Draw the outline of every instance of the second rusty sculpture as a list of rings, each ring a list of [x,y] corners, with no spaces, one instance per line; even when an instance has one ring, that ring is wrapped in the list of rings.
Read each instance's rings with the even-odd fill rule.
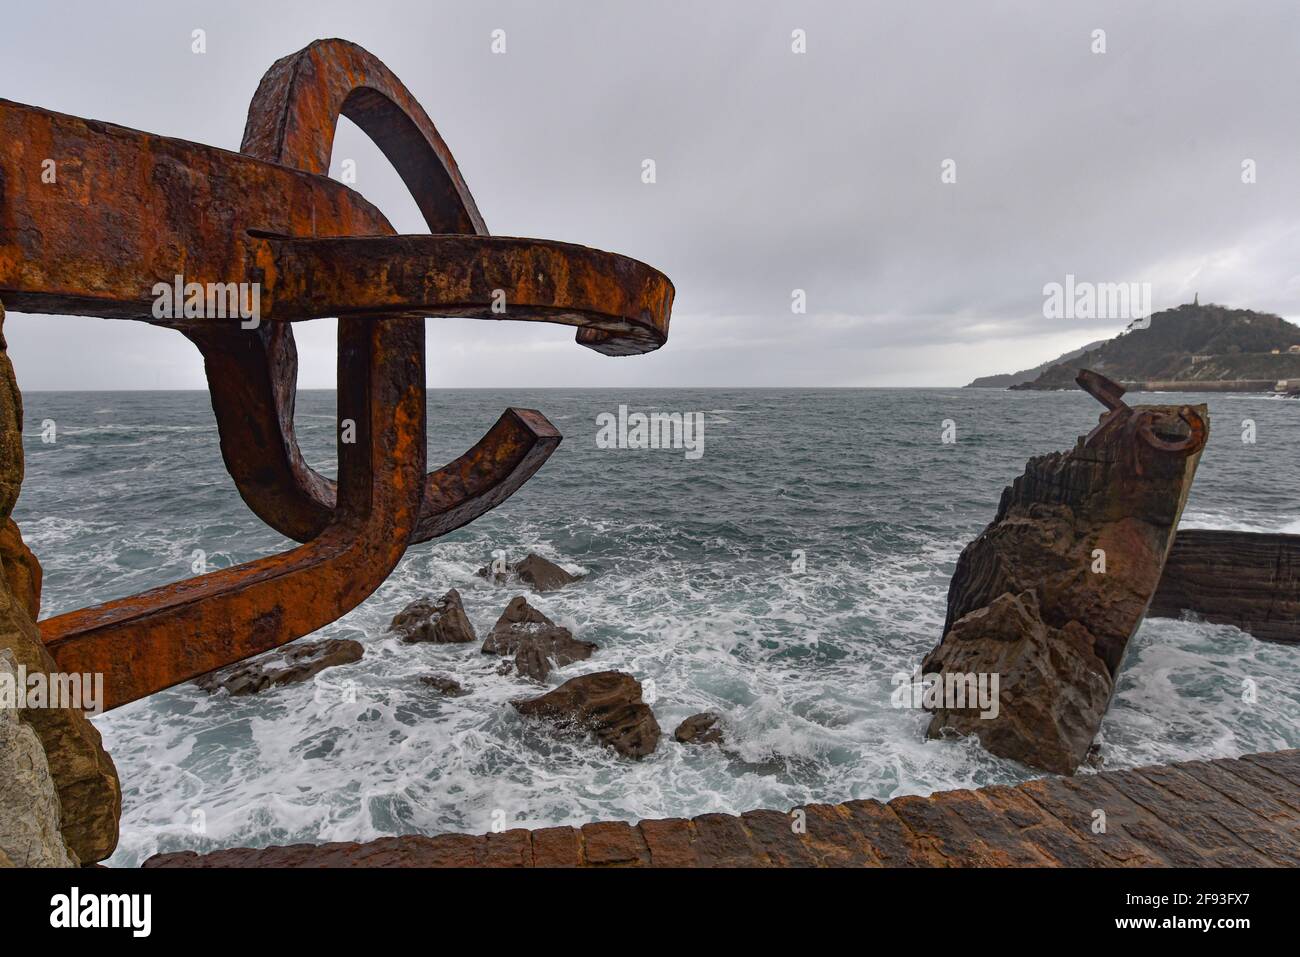
[[[424,316],[551,321],[577,326],[577,343],[608,355],[632,355],[659,348],[667,336],[674,287],[662,273],[627,257],[558,242],[491,237],[446,145],[423,110],[386,66],[354,43],[323,39],[271,66],[253,98],[240,154],[0,100],[0,301],[14,310],[131,319],[175,327],[202,352],[225,463],[246,503],[270,526],[303,544],[286,552],[44,620],[41,635],[61,671],[105,673],[108,709],[306,635],[348,612],[381,585],[410,544],[444,535],[501,503],[530,478],[556,448],[561,436],[539,411],[509,408],[473,449],[426,475]],[[292,428],[297,364],[291,322],[338,316],[338,418],[355,424],[356,442],[339,442],[337,484],[318,474],[304,462]],[[411,192],[433,235],[399,236],[372,203],[326,175],[338,116],[350,118],[379,146]],[[238,319],[157,318],[152,288],[179,276],[189,285],[258,283],[261,322],[245,329]],[[56,182],[42,182],[42,161],[57,157]]]

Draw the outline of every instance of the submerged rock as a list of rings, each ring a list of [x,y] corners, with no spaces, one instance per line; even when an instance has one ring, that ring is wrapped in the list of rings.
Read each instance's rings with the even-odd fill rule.
[[[681,722],[674,732],[674,737],[677,742],[684,744],[724,744],[724,738],[720,724],[721,718],[716,713],[706,712],[692,715]]]
[[[62,836],[60,802],[44,749],[36,732],[22,720],[18,709],[0,705],[0,865],[17,867],[74,867],[79,863],[74,855],[70,854]],[[18,676],[17,662],[11,651],[0,649],[0,679],[15,687]]]
[[[446,696],[455,697],[467,695],[470,691],[465,688],[453,677],[443,674],[435,674],[419,677],[420,682]]]
[[[599,648],[595,643],[576,639],[569,630],[557,625],[541,612],[529,605],[523,596],[516,596],[508,605],[482,646],[482,653],[514,657],[514,668],[523,676],[542,682],[549,674],[553,665],[561,667],[574,662],[588,659]]]
[[[519,579],[535,591],[542,592],[558,589],[579,580],[582,576],[574,576],[558,565],[531,552],[521,561],[508,566],[505,572],[493,573],[489,567],[481,567],[476,574],[480,577],[489,578],[501,585],[513,578]]]
[[[642,702],[640,682],[621,672],[607,671],[576,677],[540,697],[513,701],[512,705],[521,715],[552,720],[560,733],[589,732],[601,743],[614,749],[621,755],[638,759],[654,751],[662,733],[650,707]]]
[[[997,707],[990,716],[967,699],[949,698],[936,707],[927,734],[976,734],[990,752],[1054,772],[1071,774],[1085,759],[1106,710],[1127,643],[1139,625],[1157,585],[1209,429],[1205,406],[1130,408],[1121,401],[1122,388],[1096,374],[1081,374],[1079,383],[1109,407],[1098,426],[1071,451],[1031,458],[1023,475],[1004,491],[995,520],[961,554],[950,586],[943,640],[923,661],[922,673],[941,675],[945,687],[961,688],[971,681],[998,682]]]
[[[427,642],[438,643],[469,643],[477,640],[477,636],[465,612],[459,592],[453,588],[436,602],[426,599],[418,600],[409,604],[393,618],[388,630],[397,634],[401,641],[411,643]]]
[[[250,695],[275,687],[307,681],[325,669],[356,662],[363,657],[364,647],[358,641],[346,639],[325,639],[313,642],[292,643],[244,662],[200,676],[193,683],[211,694],[224,689],[232,696]]]

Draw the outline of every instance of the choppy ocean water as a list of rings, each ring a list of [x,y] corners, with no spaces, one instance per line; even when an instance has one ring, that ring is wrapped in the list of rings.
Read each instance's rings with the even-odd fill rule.
[[[124,781],[121,847],[110,863],[130,866],[159,851],[490,829],[738,811],[1022,781],[1036,774],[968,743],[926,741],[924,714],[890,707],[893,674],[911,670],[939,638],[948,579],[959,551],[992,517],[1001,491],[1032,454],[1068,447],[1095,422],[1100,406],[1084,394],[920,389],[882,390],[432,391],[429,412],[430,462],[438,465],[465,450],[509,404],[541,409],[566,436],[558,452],[514,498],[469,527],[411,550],[389,580],[362,606],[317,634],[360,639],[367,656],[310,683],[237,700],[183,685],[96,718]],[[206,393],[30,393],[25,395],[27,476],[15,518],[45,567],[44,617],[186,577],[197,549],[216,568],[289,547],[245,508],[223,466]],[[1295,649],[1261,643],[1232,627],[1151,619],[1133,641],[1100,739],[1107,768],[1300,746],[1300,697]],[[551,685],[583,672],[618,668],[655,685],[655,712],[666,735],[655,754],[636,764],[582,742],[562,743],[517,716],[507,702],[536,688],[494,671],[498,661],[469,646],[402,645],[384,632],[390,617],[410,600],[458,588],[481,639],[514,593],[474,576],[498,548],[514,560],[533,550],[587,576],[579,585],[528,600],[601,650],[592,659],[552,673]],[[1254,396],[1209,396],[1213,432],[1184,517],[1184,526],[1300,532],[1300,403]],[[679,450],[599,449],[595,417],[622,404],[635,411],[705,412],[704,455],[692,461]],[[296,427],[308,461],[333,473],[334,393],[300,392]],[[720,712],[738,755],[678,747],[670,738],[677,721],[701,709]],[[454,674],[472,692],[444,699],[417,680],[433,671]],[[1207,401],[1205,396],[1133,396],[1134,401]],[[956,423],[957,442],[940,442],[945,418]],[[1258,701],[1242,701],[1246,678],[1257,683]],[[1240,440],[1245,419],[1255,422],[1256,442]],[[53,445],[40,438],[46,419],[56,424]],[[338,692],[344,681],[355,682],[355,702]]]

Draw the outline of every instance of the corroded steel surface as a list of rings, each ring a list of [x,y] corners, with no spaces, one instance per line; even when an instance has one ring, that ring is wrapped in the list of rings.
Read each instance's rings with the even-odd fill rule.
[[[1195,407],[1185,405],[1172,410],[1160,407],[1141,407],[1135,410],[1122,400],[1126,390],[1121,385],[1093,370],[1083,369],[1076,377],[1076,384],[1108,408],[1086,440],[1090,444],[1112,429],[1122,428],[1132,432],[1154,451],[1185,457],[1201,452],[1208,439],[1208,424]],[[1143,473],[1140,456],[1136,464],[1138,475]]]
[[[177,328],[202,351],[226,465],[246,503],[270,526],[304,544],[287,552],[42,621],[42,635],[61,670],[105,672],[107,707],[116,706],[307,634],[355,607],[385,579],[409,545],[448,533],[502,502],[532,476],[559,444],[560,433],[536,410],[508,409],[475,447],[426,476],[424,315],[554,322],[576,326],[578,343],[607,355],[631,355],[657,349],[666,339],[674,288],[662,273],[626,257],[560,242],[490,237],[454,159],[425,112],[391,71],[355,43],[324,39],[272,65],[253,98],[240,154],[0,100],[0,299],[13,310],[132,319]],[[292,427],[297,361],[291,322],[338,315],[338,428],[355,427],[355,442],[339,441],[338,483],[316,473],[304,462]],[[326,177],[338,116],[359,124],[394,165],[435,235],[398,237],[382,213],[353,190]],[[244,329],[239,320],[155,315],[153,286],[180,276],[188,283],[258,283],[259,324]],[[57,162],[54,182],[41,177],[47,157]]]

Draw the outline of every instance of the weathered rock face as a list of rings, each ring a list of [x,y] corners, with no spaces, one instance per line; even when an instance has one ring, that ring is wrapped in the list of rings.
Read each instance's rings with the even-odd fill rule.
[[[465,612],[459,592],[452,588],[442,598],[435,602],[426,599],[412,602],[394,617],[388,631],[397,633],[403,642],[466,643],[477,641],[477,636]]]
[[[934,738],[948,731],[977,734],[991,752],[1052,771],[1071,773],[1084,759],[1102,719],[1126,645],[1140,623],[1158,582],[1208,431],[1206,407],[1137,407],[1123,405],[1119,387],[1097,377],[1090,390],[1111,408],[1094,431],[1071,451],[1031,458],[1023,475],[1004,491],[996,518],[961,554],[950,586],[944,638],[921,665],[924,674],[998,675],[1000,696],[997,717],[980,718],[978,709],[937,708],[928,732]]]
[[[199,677],[193,683],[212,694],[224,689],[232,696],[242,696],[258,693],[270,688],[307,681],[325,669],[356,662],[363,657],[364,649],[359,642],[347,639],[324,639],[315,642],[293,643],[246,661]]]
[[[443,674],[420,676],[420,682],[425,685],[446,696],[453,697],[465,696],[470,691],[463,687],[460,682],[450,676]]]
[[[40,563],[22,539],[19,528],[10,516],[0,527],[0,559],[3,563],[4,574],[11,593],[23,606],[29,616],[35,621],[39,618],[40,599],[42,582],[42,569]]]
[[[935,709],[929,730],[934,738],[946,729],[957,734],[977,734],[988,751],[1057,773],[1072,773],[1086,755],[1113,690],[1113,681],[1105,664],[1094,653],[1089,632],[1073,620],[1063,629],[1048,628],[1042,621],[1035,593],[1028,590],[1015,597],[1008,592],[955,622],[942,644],[924,660],[923,673],[999,675],[998,716],[986,719],[979,707]]]
[[[539,592],[554,590],[580,580],[580,576],[572,575],[556,564],[535,554],[531,553],[521,561],[508,566],[505,573],[492,573],[488,567],[481,567],[477,573],[480,577],[491,578],[499,584],[507,582],[513,577],[525,583],[533,590]]]
[[[110,856],[117,844],[122,795],[115,767],[102,746],[101,736],[80,709],[47,707],[23,709],[21,718],[39,737],[59,796],[63,839],[67,847],[82,863],[98,862]],[[3,335],[4,309],[0,305],[0,519],[7,523],[20,489],[24,470],[22,443],[22,403]],[[9,570],[10,558],[0,553],[6,572],[0,579],[0,649],[10,649],[17,664],[25,666],[28,675],[58,671],[28,610],[31,596],[14,597],[9,582],[22,579]]]
[[[1179,617],[1187,610],[1211,622],[1234,625],[1262,640],[1286,643],[1300,643],[1300,535],[1190,529],[1178,531],[1148,615],[1155,617]]]
[[[559,667],[591,657],[598,647],[595,643],[575,639],[569,630],[557,625],[541,612],[529,605],[522,596],[516,596],[509,604],[483,644],[482,653],[505,656],[513,655],[515,667],[519,674],[541,682],[546,679],[554,665]]]
[[[638,759],[653,752],[662,733],[650,707],[642,702],[640,683],[630,676],[619,672],[607,671],[576,677],[540,697],[511,703],[524,716],[552,720],[562,733],[589,732],[601,743],[613,748],[621,755]]]
[[[75,867],[79,862],[67,851],[61,831],[59,798],[40,739],[32,728],[20,718],[19,709],[0,706],[0,856],[8,861],[8,866],[29,867]],[[0,649],[0,680],[16,684],[18,677],[17,664],[11,651]]]
[[[720,715],[708,712],[693,715],[682,721],[674,732],[674,737],[677,742],[684,744],[722,744],[724,739],[720,723]]]

